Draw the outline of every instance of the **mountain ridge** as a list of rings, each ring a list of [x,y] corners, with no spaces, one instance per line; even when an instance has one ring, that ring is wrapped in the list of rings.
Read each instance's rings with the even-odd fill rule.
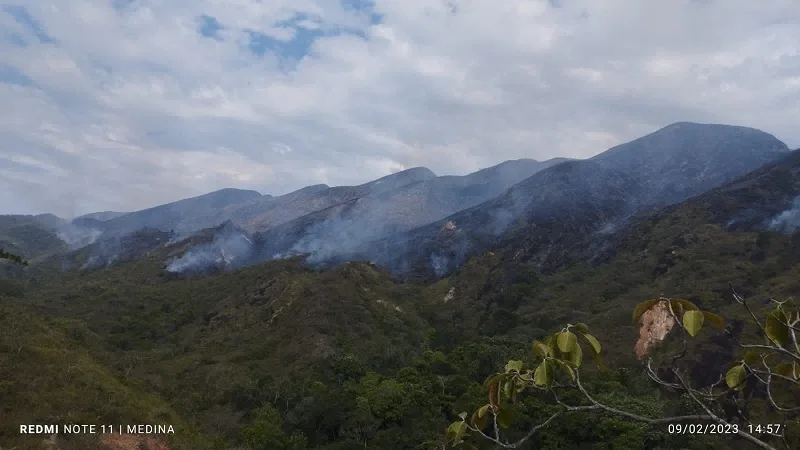
[[[162,230],[161,240],[172,241],[229,222],[241,232],[223,231],[207,250],[214,254],[197,260],[230,260],[255,262],[304,254],[309,256],[309,262],[326,264],[356,259],[373,261],[404,273],[423,266],[439,276],[458,266],[471,254],[501,243],[503,234],[521,227],[536,237],[528,245],[552,249],[530,256],[549,268],[560,251],[554,242],[576,229],[587,235],[614,228],[636,213],[672,204],[712,188],[772,161],[789,150],[785,144],[763,131],[745,127],[677,122],[587,159],[552,158],[543,162],[527,158],[511,160],[462,176],[439,176],[425,167],[414,167],[354,186],[311,185],[277,197],[246,190],[229,188],[104,220],[90,214],[65,226],[55,217],[39,217],[39,222],[60,225],[57,235],[73,250],[103,239],[108,241],[94,249],[120,249],[120,237],[138,229]],[[157,241],[151,240],[124,254],[137,255]],[[115,261],[116,257],[104,251],[97,255],[96,261]]]
[[[630,216],[644,209],[658,208],[684,200],[779,159],[790,151],[786,145],[773,136],[753,128],[680,122],[668,126],[628,143],[619,145],[589,159],[568,161],[543,170],[520,182],[497,198],[447,217],[441,222],[410,231],[407,236],[375,242],[358,251],[333,261],[352,259],[372,259],[399,272],[420,272],[441,276],[462,264],[468,256],[499,243],[501,234],[518,227],[517,233],[529,233],[532,237],[529,246],[540,250],[527,256],[539,262],[541,268],[553,268],[564,262],[556,256],[560,251],[556,243],[566,234],[557,231],[573,227],[591,234],[606,226],[625,221]],[[703,172],[708,177],[699,179],[689,163],[698,161],[704,163]],[[668,143],[677,141],[673,134],[688,127],[689,131],[671,148]],[[661,149],[662,159],[656,161],[648,160],[647,155]],[[441,230],[448,222],[456,226],[451,230]],[[641,171],[643,162],[651,164]]]

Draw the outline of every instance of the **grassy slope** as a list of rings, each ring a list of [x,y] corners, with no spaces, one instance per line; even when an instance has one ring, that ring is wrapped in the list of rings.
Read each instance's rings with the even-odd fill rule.
[[[157,257],[111,268],[78,274],[29,290],[23,299],[16,300],[27,309],[50,318],[62,318],[66,334],[93,337],[70,345],[82,344],[118,377],[139,380],[141,389],[159,394],[183,413],[215,434],[232,437],[241,414],[231,407],[231,395],[266,377],[280,381],[329,355],[345,353],[357,354],[367,362],[385,367],[399,366],[420,348],[425,327],[415,312],[414,301],[418,288],[394,283],[382,272],[366,264],[347,264],[330,271],[317,272],[302,268],[294,261],[270,263],[216,276],[182,279],[167,279],[160,276]]]
[[[45,437],[20,436],[19,424],[171,424],[177,429],[171,444],[187,448],[215,448],[213,442],[189,425],[165,402],[138,383],[124,381],[92,356],[79,342],[99,339],[90,332],[63,319],[37,318],[18,307],[4,303],[0,305],[0,319],[6,326],[0,328],[0,351],[4,356],[0,361],[0,415],[4,418],[0,423],[0,443],[5,447],[37,448]],[[61,449],[77,449],[90,448],[97,436],[82,435],[70,440],[61,440]]]

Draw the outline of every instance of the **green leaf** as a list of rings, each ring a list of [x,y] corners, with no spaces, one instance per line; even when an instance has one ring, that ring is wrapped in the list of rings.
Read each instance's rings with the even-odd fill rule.
[[[515,381],[513,378],[505,382],[504,386],[503,395],[504,393],[504,398],[509,399],[511,399],[514,391],[514,385]]]
[[[735,388],[739,389],[743,388],[743,383],[746,378],[746,370],[743,365],[737,365],[730,369],[726,374],[726,383],[729,388]]]
[[[725,320],[720,316],[716,314],[706,311],[702,311],[703,317],[713,325],[718,328],[725,329]]]
[[[558,337],[560,333],[555,333],[548,339],[547,344],[550,349],[549,355],[551,356],[555,356],[558,349],[557,343]]]
[[[485,406],[474,412],[471,418],[471,422],[474,427],[480,430],[485,429],[488,423],[489,416],[485,413],[488,409],[489,405],[485,405]]]
[[[507,409],[502,409],[497,415],[497,422],[500,427],[506,429],[510,427],[512,423],[512,415],[511,411]]]
[[[699,309],[695,304],[687,300],[681,299],[671,299],[670,303],[674,312],[677,314],[681,308],[686,311],[698,311]]]
[[[570,351],[568,357],[570,362],[577,368],[581,367],[582,359],[582,351],[580,346],[575,345],[571,352]]]
[[[559,333],[557,340],[558,347],[561,351],[566,353],[571,352],[574,347],[576,347],[577,340],[577,336],[571,332],[567,331]]]
[[[587,333],[582,334],[582,335],[588,342],[595,352],[598,354],[601,352],[601,345],[597,339],[592,335]]]
[[[459,442],[466,433],[468,429],[466,422],[461,421],[456,431],[455,438]]]
[[[537,340],[532,341],[532,349],[534,353],[538,356],[543,357],[543,358],[549,356],[549,348],[543,343]]]
[[[782,309],[776,309],[768,314],[764,326],[766,335],[771,341],[780,346],[784,347],[788,344],[789,340],[790,331],[785,322],[787,322],[785,314]]]
[[[534,373],[534,384],[541,386],[550,386],[552,380],[552,376],[548,360],[543,360],[536,369]]]
[[[507,375],[506,373],[497,373],[487,378],[485,382],[484,381],[484,386],[490,386],[494,384],[498,383],[504,379]]]
[[[791,363],[783,363],[776,365],[773,371],[775,373],[791,379],[798,379],[798,366],[793,362]]]
[[[583,323],[579,323],[573,326],[578,331],[585,334],[589,332],[589,329],[587,325]]]
[[[523,367],[523,362],[518,360],[511,360],[506,364],[505,368],[506,372],[517,371],[517,372],[521,372]]]
[[[640,303],[636,306],[633,312],[632,318],[634,324],[638,323],[642,315],[653,306],[661,300],[658,299],[652,299]]]
[[[595,351],[595,349],[593,346],[589,346],[589,350],[590,354],[598,367],[599,368],[603,371],[608,370],[608,368],[602,360],[602,359],[599,352]]]
[[[459,421],[457,422],[453,422],[448,428],[445,435],[451,435],[456,441],[461,439],[467,430],[467,424],[463,421]]]
[[[689,310],[684,313],[683,318],[683,324],[687,332],[692,336],[695,337],[701,328],[704,321],[704,317],[703,313],[698,310]]]
[[[482,417],[486,416],[486,414],[491,406],[492,405],[486,404],[477,410],[478,417]]]
[[[571,380],[575,381],[575,373],[571,366],[566,363],[563,361],[557,359],[553,359],[552,361],[557,364],[562,371],[569,376]]]

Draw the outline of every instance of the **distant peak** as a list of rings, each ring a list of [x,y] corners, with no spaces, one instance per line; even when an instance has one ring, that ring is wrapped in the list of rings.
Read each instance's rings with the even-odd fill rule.
[[[101,211],[99,212],[89,213],[74,218],[73,221],[78,221],[88,219],[100,221],[106,221],[126,214],[125,212],[109,211]]]
[[[704,125],[708,125],[710,124],[706,124],[688,121],[680,121],[673,123],[663,128],[671,128],[683,126],[695,126]]]
[[[403,170],[360,185],[359,187],[367,189],[374,195],[389,190],[416,183],[426,181],[437,178],[437,175],[429,169],[424,167],[415,167]]]
[[[680,157],[690,161],[699,161],[699,158],[711,161],[723,154],[729,155],[736,154],[741,158],[757,158],[761,155],[782,153],[788,150],[787,146],[773,135],[751,127],[719,124],[709,124],[681,121],[672,124],[634,140],[616,146],[591,158],[592,160],[607,164],[613,164],[618,168],[624,167],[628,170],[643,170],[647,168],[654,168],[668,163],[669,158]]]
[[[517,159],[507,160],[489,168],[515,164],[537,164],[541,162],[537,160],[530,158],[521,158]]]
[[[51,213],[44,213],[40,214],[37,214],[33,216],[35,219],[44,220],[63,220],[63,219]]]
[[[388,177],[397,176],[409,176],[413,177],[434,178],[437,176],[434,172],[429,169],[425,167],[414,167],[394,173]]]
[[[311,194],[325,190],[331,188],[325,184],[315,184],[317,185],[312,185],[304,187],[290,193],[291,194]]]
[[[756,132],[765,133],[762,131],[751,127],[734,125],[713,123],[703,123],[687,121],[679,121],[666,126],[656,131],[654,134],[662,131],[684,129],[706,129],[729,130],[755,131]]]
[[[205,195],[222,194],[229,194],[240,193],[250,195],[256,194],[259,196],[263,195],[257,191],[253,190],[249,190],[234,188],[223,188],[218,190],[213,191]]]
[[[421,181],[429,179],[436,178],[437,176],[434,172],[427,168],[423,167],[413,167],[411,168],[396,172],[365,184],[366,185],[393,180],[406,180],[411,179],[415,181]]]
[[[573,158],[559,157],[555,157],[540,162],[543,164],[555,164],[567,161],[575,160]]]

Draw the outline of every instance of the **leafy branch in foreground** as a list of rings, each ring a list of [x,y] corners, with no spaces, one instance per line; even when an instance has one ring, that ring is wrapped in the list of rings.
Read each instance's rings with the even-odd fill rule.
[[[697,414],[662,417],[649,417],[620,409],[597,400],[587,389],[582,380],[583,353],[587,351],[601,371],[606,369],[601,357],[601,345],[585,324],[568,325],[545,340],[533,342],[531,348],[537,362],[529,368],[520,360],[508,361],[504,372],[493,374],[485,382],[488,392],[488,403],[476,410],[469,418],[466,412],[459,414],[461,420],[450,424],[445,433],[446,444],[475,448],[476,439],[490,442],[499,448],[520,448],[539,432],[562,416],[574,412],[599,412],[652,426],[674,424],[676,428],[704,424],[725,431],[719,434],[734,435],[762,449],[792,448],[785,435],[785,424],[800,408],[781,404],[774,394],[776,389],[785,394],[800,386],[800,346],[796,337],[800,329],[800,312],[788,310],[784,302],[775,302],[776,306],[762,323],[744,299],[733,291],[734,299],[744,307],[767,341],[761,345],[743,344],[725,324],[724,319],[716,314],[701,310],[689,300],[661,297],[638,304],[633,313],[633,323],[641,323],[640,338],[634,349],[648,377],[659,386],[671,391],[683,392],[695,406]],[[746,353],[743,358],[732,363],[716,382],[702,388],[693,387],[688,371],[679,364],[687,355],[689,339],[698,335],[705,323],[724,329]],[[511,441],[501,430],[509,429],[513,417],[512,406],[522,395],[537,391],[551,397],[560,408],[542,422],[531,426],[523,436]],[[745,396],[746,387],[759,384],[773,410],[783,414],[779,427],[763,427],[745,414],[746,402],[752,397],[753,389]],[[665,340],[675,328],[680,340],[679,350],[655,363],[648,351]],[[579,403],[566,401],[566,393],[576,393],[583,401]],[[733,417],[725,413],[732,402],[737,412]]]

